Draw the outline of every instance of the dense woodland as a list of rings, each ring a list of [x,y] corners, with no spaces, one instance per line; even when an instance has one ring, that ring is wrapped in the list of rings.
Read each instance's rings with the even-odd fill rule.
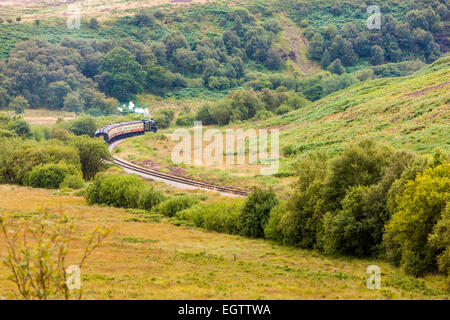
[[[449,10],[447,1],[411,1],[406,5],[389,0],[381,6],[382,15],[381,30],[368,30],[366,24],[367,16],[365,3],[358,1],[342,1],[331,4],[320,1],[310,1],[300,4],[288,0],[274,11],[275,4],[258,2],[237,7],[214,5],[191,7],[187,10],[156,9],[101,24],[94,18],[84,22],[83,38],[78,36],[73,37],[61,31],[62,39],[57,39],[50,30],[61,27],[37,21],[32,25],[19,21],[2,21],[7,33],[10,29],[12,40],[8,36],[5,44],[15,41],[3,50],[5,57],[0,62],[0,109],[10,108],[20,113],[25,107],[58,109],[94,115],[109,114],[115,111],[118,103],[136,99],[137,93],[150,92],[164,96],[176,95],[180,97],[204,90],[208,92],[220,91],[224,96],[232,89],[243,89],[251,93],[244,99],[253,100],[252,96],[266,95],[257,92],[265,89],[287,91],[296,96],[312,101],[361,81],[373,78],[406,75],[435,60],[448,49],[447,39]],[[286,14],[295,21],[309,42],[307,56],[312,60],[318,61],[325,71],[309,78],[285,70],[287,61],[292,58],[292,51],[279,45],[284,31],[282,20]],[[215,106],[210,112],[211,122],[223,124],[232,121],[246,120],[255,116],[257,112],[241,109],[226,120],[221,115],[213,116]],[[279,114],[298,108],[294,103],[266,104],[262,101],[249,108]],[[203,18],[215,32],[201,32],[196,19]],[[234,101],[238,94],[232,94],[220,103],[234,109],[228,102]],[[20,38],[31,39],[19,42],[13,36]]]

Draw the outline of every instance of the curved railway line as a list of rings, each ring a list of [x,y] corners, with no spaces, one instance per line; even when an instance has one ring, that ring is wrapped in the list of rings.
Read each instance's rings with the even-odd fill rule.
[[[132,164],[117,157],[113,157],[113,163],[123,168],[139,174],[139,173],[148,176],[156,178],[162,181],[175,183],[179,185],[189,186],[189,187],[208,190],[212,191],[216,191],[224,195],[244,197],[248,195],[248,192],[241,190],[233,188],[209,184],[204,182],[181,177],[176,176],[145,168]],[[110,145],[111,151],[114,147],[114,143]]]

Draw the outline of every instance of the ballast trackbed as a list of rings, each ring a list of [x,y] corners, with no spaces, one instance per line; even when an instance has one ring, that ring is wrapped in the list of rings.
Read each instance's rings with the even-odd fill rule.
[[[169,181],[188,186],[196,188],[205,189],[215,191],[226,194],[231,194],[237,196],[244,197],[249,194],[245,191],[233,188],[215,185],[209,184],[203,182],[185,178],[163,173],[153,170],[145,168],[132,164],[121,159],[113,156],[113,162],[117,165],[125,169],[140,173],[163,180]]]

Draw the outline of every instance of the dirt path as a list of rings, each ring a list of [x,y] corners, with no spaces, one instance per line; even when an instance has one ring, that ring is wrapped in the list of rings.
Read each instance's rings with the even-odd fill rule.
[[[296,27],[294,23],[286,19],[282,20],[282,26],[284,30],[284,34],[288,43],[289,43],[288,48],[286,48],[288,57],[294,62],[305,75],[310,76],[320,71],[321,69],[318,63],[313,62],[306,59],[304,52],[306,52],[306,48],[309,44],[306,38],[298,27]]]

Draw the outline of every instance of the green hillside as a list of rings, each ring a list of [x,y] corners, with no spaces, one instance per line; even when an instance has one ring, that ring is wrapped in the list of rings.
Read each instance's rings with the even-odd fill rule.
[[[450,57],[445,57],[409,77],[389,78],[366,81],[330,95],[308,106],[279,117],[269,119],[257,125],[261,127],[267,126],[281,129],[280,147],[291,145],[300,153],[318,149],[325,149],[332,154],[340,151],[343,143],[363,137],[369,137],[388,142],[394,146],[415,150],[421,152],[429,152],[438,147],[446,151],[450,149],[450,136],[448,128],[449,119],[450,85]]]

